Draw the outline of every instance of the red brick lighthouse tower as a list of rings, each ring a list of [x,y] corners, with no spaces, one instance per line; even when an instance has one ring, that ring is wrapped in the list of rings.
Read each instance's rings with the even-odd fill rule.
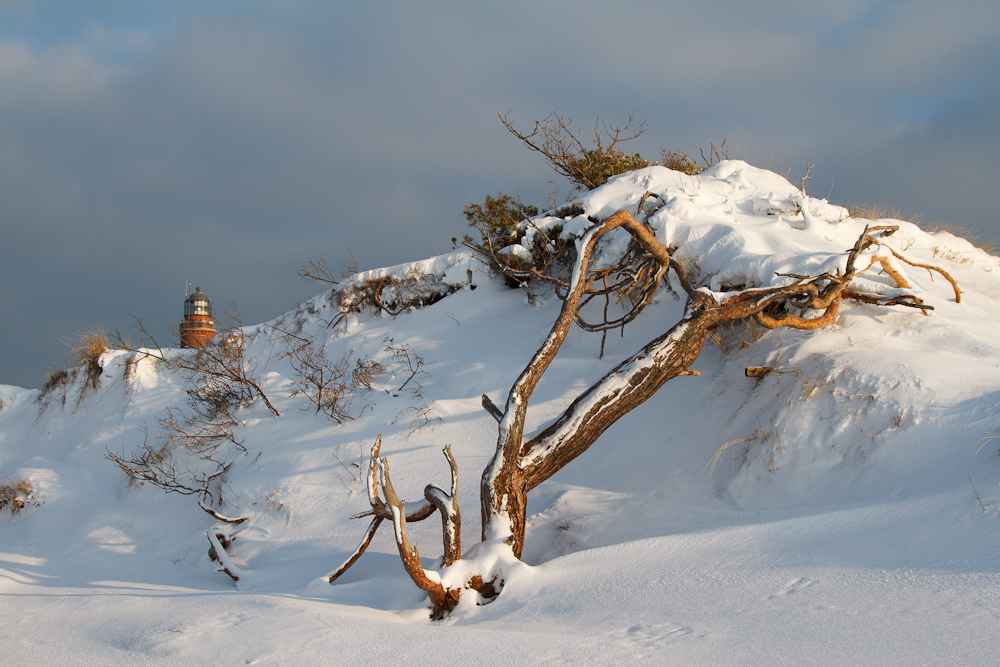
[[[210,299],[197,287],[195,292],[188,296],[184,302],[184,319],[179,324],[180,339],[182,348],[193,348],[198,349],[203,347],[214,337],[216,330],[215,323],[212,317],[213,313]]]

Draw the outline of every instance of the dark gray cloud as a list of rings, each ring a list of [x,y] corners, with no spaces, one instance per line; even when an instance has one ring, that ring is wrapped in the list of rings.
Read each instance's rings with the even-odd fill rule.
[[[986,238],[1000,233],[985,192],[1000,128],[997,63],[1000,59],[1000,8],[993,2],[854,2],[825,8],[813,3],[518,2],[497,4],[200,2],[75,4],[70,16],[28,1],[0,4],[0,306],[4,319],[0,382],[37,387],[47,368],[66,364],[64,339],[89,328],[127,328],[127,310],[161,332],[179,316],[185,279],[200,285],[220,306],[233,299],[248,324],[276,316],[319,289],[295,277],[295,262],[324,256],[333,267],[354,255],[363,268],[412,260],[445,251],[463,230],[462,206],[495,191],[516,192],[530,202],[550,196],[555,175],[507,134],[494,115],[500,107],[525,127],[556,107],[586,126],[599,114],[614,121],[634,111],[650,127],[635,149],[654,157],[662,146],[693,151],[726,137],[731,155],[797,177],[810,162],[812,194],[840,201],[867,199],[967,226]]]

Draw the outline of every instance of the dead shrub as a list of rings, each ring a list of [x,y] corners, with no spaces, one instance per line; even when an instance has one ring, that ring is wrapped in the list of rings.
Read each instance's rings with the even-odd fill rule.
[[[291,364],[296,374],[293,380],[291,396],[305,396],[315,408],[316,413],[322,412],[335,422],[342,423],[351,419],[349,412],[351,392],[350,364],[347,355],[339,361],[334,362],[327,358],[324,347],[316,348],[311,341],[294,347],[291,353]]]
[[[729,159],[725,137],[717,148],[712,142],[707,156],[703,149],[699,151],[704,167],[700,165],[685,152],[673,151],[666,148],[661,148],[661,160],[664,167],[690,175],[697,175],[721,161]]]
[[[223,442],[229,442],[242,452],[246,451],[241,441],[236,438],[234,429],[240,423],[233,414],[223,413],[210,418],[201,413],[202,408],[197,403],[189,401],[192,412],[186,412],[180,408],[168,407],[165,416],[155,418],[160,430],[157,440],[165,451],[181,448],[194,455],[203,456],[212,455]]]
[[[256,396],[261,395],[255,375],[257,366],[255,360],[245,358],[245,338],[241,327],[225,328],[216,338],[199,350],[189,368],[183,369],[194,388],[188,391],[194,402],[203,407],[206,416],[213,418],[219,415],[229,415],[236,410],[248,406]]]
[[[123,378],[127,386],[131,387],[135,380],[136,376],[137,359],[135,354],[131,354],[124,358]]]
[[[207,415],[223,414],[248,405],[258,396],[275,417],[281,416],[261,388],[257,372],[260,363],[255,359],[246,357],[246,342],[240,315],[232,303],[232,310],[226,313],[227,322],[212,340],[193,355],[187,353],[166,354],[153,335],[146,330],[141,320],[135,317],[133,328],[140,333],[140,348],[136,347],[116,331],[112,338],[121,348],[134,353],[136,358],[150,358],[174,370],[181,371],[194,388],[196,400],[208,408]],[[176,338],[179,342],[179,333],[175,331]]]
[[[294,373],[291,396],[305,396],[314,407],[317,413],[322,412],[338,424],[353,419],[350,413],[350,405],[355,392],[361,388],[372,390],[372,382],[387,372],[386,367],[378,361],[364,357],[357,358],[352,365],[350,351],[336,362],[328,358],[324,346],[316,348],[312,340],[286,334],[286,341],[290,342],[288,354]]]
[[[8,509],[13,517],[21,512],[32,499],[34,492],[34,485],[29,481],[23,478],[9,479],[0,485],[0,511]]]
[[[329,285],[335,285],[339,282],[327,265],[324,259],[321,257],[317,260],[310,260],[305,262],[301,262],[296,265],[296,273],[301,278]]]
[[[573,182],[589,190],[597,188],[615,175],[647,167],[650,163],[637,153],[629,155],[622,151],[619,146],[642,135],[646,129],[646,121],[636,121],[633,113],[629,115],[624,125],[618,126],[601,121],[600,116],[595,120],[591,133],[592,146],[588,147],[580,140],[581,130],[574,130],[572,118],[554,111],[540,121],[536,121],[533,130],[527,135],[516,130],[506,114],[497,114],[508,131],[522,141],[529,150],[540,153],[550,167]]]
[[[392,337],[388,336],[382,340],[385,350],[390,356],[391,360],[402,368],[393,374],[393,378],[405,376],[404,382],[392,394],[397,397],[409,384],[413,396],[422,397],[422,386],[418,379],[431,377],[429,373],[424,369],[425,361],[423,357],[411,351],[410,345],[405,343],[397,344]]]
[[[367,389],[372,389],[371,383],[386,372],[385,366],[375,360],[371,360],[366,357],[357,359],[355,366],[352,372],[352,379],[355,387],[363,387]]]
[[[431,407],[423,403],[423,381],[429,380],[432,376],[425,369],[426,360],[411,350],[410,345],[403,343],[398,344],[389,336],[382,340],[385,350],[396,367],[392,374],[392,380],[397,382],[400,377],[406,377],[398,388],[390,393],[394,398],[406,393],[410,404],[400,410],[397,414],[394,423],[402,419],[408,420],[411,430],[407,438],[429,425],[443,421],[440,417],[434,417]]]
[[[301,278],[329,285],[336,285],[360,272],[357,261],[350,251],[350,260],[341,264],[341,273],[336,277],[321,256],[318,260],[311,260],[296,264],[297,275]]]
[[[696,162],[685,153],[676,151],[671,151],[665,148],[661,149],[661,163],[664,167],[690,175],[696,175],[705,171],[706,167],[699,166]]]
[[[414,270],[401,277],[392,275],[372,278],[354,283],[349,283],[334,293],[339,312],[339,316],[328,324],[332,327],[338,325],[348,315],[362,312],[366,310],[385,313],[395,317],[412,308],[419,308],[431,305],[462,288],[461,284],[446,283],[441,275],[427,274]]]
[[[196,495],[203,510],[215,516],[210,507],[214,504],[222,504],[222,483],[231,463],[224,463],[213,456],[211,452],[204,452],[193,458],[186,449],[178,449],[176,441],[169,436],[163,437],[155,447],[148,442],[148,431],[143,430],[147,437],[137,451],[130,455],[116,453],[106,450],[105,457],[117,464],[132,485],[140,486],[146,483],[152,484],[167,493],[177,493],[181,495]]]

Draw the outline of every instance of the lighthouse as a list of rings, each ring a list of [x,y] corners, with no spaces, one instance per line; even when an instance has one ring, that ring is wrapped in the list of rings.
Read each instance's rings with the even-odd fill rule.
[[[196,291],[188,296],[184,302],[184,318],[179,324],[179,330],[181,347],[199,349],[205,346],[213,337],[216,331],[215,322],[212,318],[213,314],[211,301],[205,294],[201,292],[200,287],[196,287]]]

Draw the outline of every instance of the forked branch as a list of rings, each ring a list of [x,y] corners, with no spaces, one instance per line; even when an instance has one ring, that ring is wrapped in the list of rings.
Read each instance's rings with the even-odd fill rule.
[[[578,242],[577,260],[559,314],[551,330],[511,388],[503,411],[484,395],[482,405],[499,423],[496,452],[481,476],[482,539],[497,549],[509,548],[517,559],[522,554],[528,493],[590,447],[607,428],[648,399],[671,378],[699,374],[692,368],[711,329],[728,322],[754,318],[766,326],[814,329],[832,324],[844,297],[882,305],[902,305],[930,310],[916,295],[884,296],[865,293],[848,287],[856,275],[873,267],[876,259],[860,270],[856,266],[860,254],[894,231],[890,228],[866,228],[848,253],[845,271],[817,276],[790,276],[794,281],[784,286],[742,290],[720,300],[712,291],[690,287],[680,265],[646,227],[638,223],[628,211],[620,211],[590,228]],[[650,259],[649,280],[655,288],[670,269],[688,296],[682,320],[603,376],[569,405],[554,421],[526,440],[524,433],[526,411],[533,391],[558,352],[587,297],[598,274],[589,270],[594,251],[602,235],[623,226]],[[442,515],[445,546],[445,567],[459,559],[459,517],[456,499],[457,468],[448,446],[444,451],[452,472],[451,494],[430,485],[425,490],[425,503],[409,515],[392,488],[386,459],[379,459],[376,442],[369,471],[369,498],[372,510],[362,516],[375,515],[360,549],[331,577],[332,581],[359,556],[384,518],[393,521],[399,554],[411,579],[428,594],[434,609],[433,618],[440,618],[456,605],[461,589],[446,588],[440,577],[421,568],[417,550],[409,546],[405,524],[439,510]],[[496,576],[488,582],[482,572],[468,574],[464,588],[472,588],[491,599],[503,584]],[[815,318],[788,311],[821,312]]]
[[[380,458],[381,435],[379,435],[371,451],[368,474],[366,478],[370,509],[351,518],[373,517],[360,544],[342,565],[325,577],[329,583],[333,583],[357,561],[368,547],[382,522],[388,520],[395,525],[397,521],[397,510],[404,519],[403,523],[423,521],[439,510],[442,516],[444,555],[443,562],[446,567],[461,557],[461,521],[457,498],[458,471],[449,444],[443,451],[451,470],[451,494],[433,485],[427,485],[424,490],[424,499],[412,504],[415,508],[406,514],[404,503],[397,498],[398,506],[394,505],[389,495],[391,484],[388,478],[388,468],[384,458]],[[405,524],[402,532],[405,541]]]
[[[423,569],[416,546],[410,547],[406,532],[406,520],[405,505],[396,494],[390,480],[388,462],[384,457],[378,460],[382,489],[386,497],[386,503],[391,511],[397,547],[405,570],[416,585],[427,593],[433,607],[431,619],[440,619],[454,608],[458,601],[462,589],[445,589],[438,574],[429,573]]]

